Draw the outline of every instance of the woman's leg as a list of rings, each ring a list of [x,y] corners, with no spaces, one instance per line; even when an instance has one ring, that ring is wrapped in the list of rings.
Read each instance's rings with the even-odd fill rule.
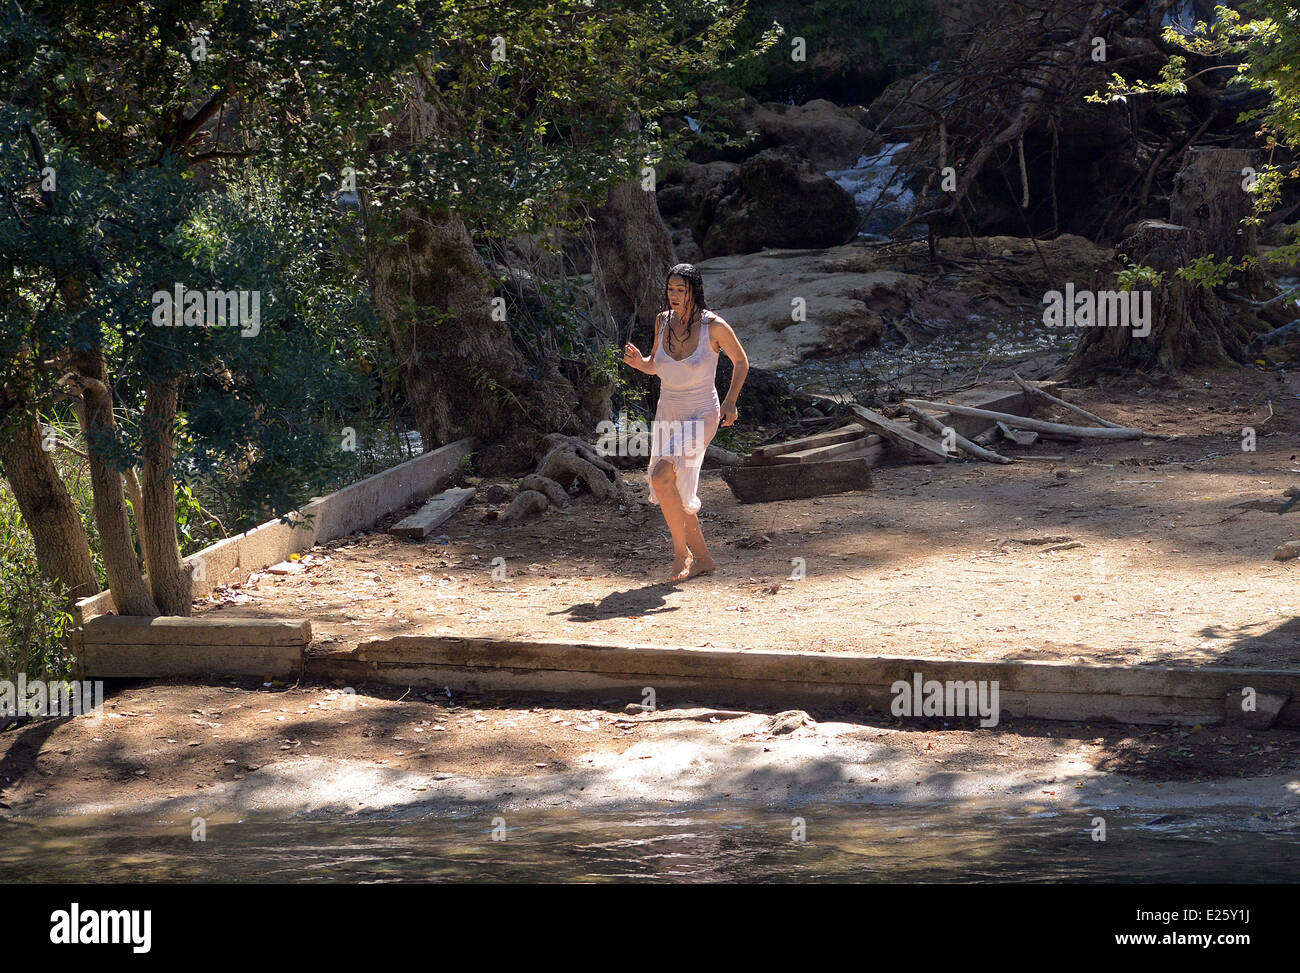
[[[684,531],[687,545],[693,558],[688,577],[710,572],[717,566],[707,548],[697,514],[687,512],[684,516]]]
[[[684,506],[677,489],[675,470],[671,460],[659,459],[651,469],[650,480],[672,537],[674,552],[674,561],[669,580],[681,580],[688,576],[686,566],[689,553],[687,544]]]

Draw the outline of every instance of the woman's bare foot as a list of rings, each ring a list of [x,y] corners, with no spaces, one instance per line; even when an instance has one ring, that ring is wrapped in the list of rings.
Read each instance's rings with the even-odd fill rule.
[[[692,577],[713,572],[717,565],[712,558],[707,556],[700,558],[692,557],[690,567],[687,577]]]
[[[685,580],[692,575],[687,564],[693,563],[693,559],[688,555],[680,555],[675,557],[672,569],[667,581],[672,582]]]

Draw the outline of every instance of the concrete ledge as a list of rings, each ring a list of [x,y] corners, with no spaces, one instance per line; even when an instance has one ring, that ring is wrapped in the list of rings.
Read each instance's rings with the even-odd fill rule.
[[[311,640],[310,622],[266,619],[219,619],[168,617],[153,618],[100,615],[88,621],[76,637],[76,651],[84,678],[135,677],[157,678],[212,675],[294,678],[301,674],[304,655]]]
[[[304,669],[307,677],[452,689],[461,693],[502,692],[540,692],[593,697],[621,694],[639,700],[643,687],[653,686],[662,703],[684,699],[781,705],[858,702],[888,712],[894,683],[920,673],[925,680],[998,681],[1002,716],[1075,721],[1110,721],[1164,725],[1211,725],[1225,722],[1225,693],[1243,686],[1296,699],[1300,692],[1300,671],[1207,668],[1084,666],[1067,663],[945,660],[859,654],[824,655],[763,650],[731,650],[595,644],[482,637],[410,636],[368,641],[352,650],[309,655]],[[1300,726],[1300,706],[1290,701],[1279,710],[1275,726]]]
[[[240,579],[257,570],[287,559],[290,555],[369,526],[387,514],[440,490],[476,442],[469,437],[426,453],[305,505],[293,519],[312,517],[310,525],[295,527],[274,519],[243,534],[227,538],[184,559],[195,568],[193,590],[195,599],[209,594],[216,586]],[[77,614],[81,620],[116,611],[111,592],[104,591],[77,602]]]

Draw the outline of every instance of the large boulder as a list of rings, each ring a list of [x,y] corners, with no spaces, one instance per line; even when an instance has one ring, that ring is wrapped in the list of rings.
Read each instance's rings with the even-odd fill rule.
[[[743,146],[717,148],[700,143],[689,152],[690,158],[697,162],[722,161],[739,162],[766,149],[788,146],[796,149],[817,169],[823,171],[851,167],[861,155],[873,151],[879,140],[862,123],[864,109],[854,106],[846,108],[824,99],[816,99],[800,105],[790,105],[779,102],[761,102],[739,89],[725,85],[706,86],[709,92],[737,104],[719,110],[709,120],[711,127],[737,140],[748,132],[754,133],[753,139]]]
[[[858,271],[838,269],[836,255],[853,248],[843,247],[823,252],[772,250],[757,254],[710,259],[699,264],[709,305],[735,328],[753,366],[775,370],[793,365],[809,357],[849,352],[878,343],[887,320],[902,313],[920,291],[918,278],[891,270]]]
[[[707,206],[712,206],[739,189],[739,163],[715,160],[706,164],[690,163],[668,174],[657,188],[656,199],[662,218],[671,229],[691,229]]]
[[[791,148],[767,149],[740,165],[736,189],[725,197],[705,199],[691,229],[705,257],[755,252],[763,248],[819,248],[844,244],[854,235],[859,218],[854,197],[823,173],[817,172]]]

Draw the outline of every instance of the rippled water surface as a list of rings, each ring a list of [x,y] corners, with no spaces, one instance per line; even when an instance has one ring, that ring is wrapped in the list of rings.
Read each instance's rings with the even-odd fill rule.
[[[65,819],[41,824],[0,822],[0,871],[9,882],[225,881],[230,882],[612,881],[681,883],[731,881],[935,882],[1078,881],[1175,882],[1279,882],[1300,880],[1300,809],[1262,812],[1252,809],[1186,813],[976,810],[947,804],[903,807],[811,806],[792,812],[733,810],[633,813],[540,811],[357,820],[292,820],[265,817],[207,821],[205,841],[192,840],[192,819]],[[1098,816],[1105,818],[1106,840],[1094,840]],[[801,817],[806,840],[795,840]]]

